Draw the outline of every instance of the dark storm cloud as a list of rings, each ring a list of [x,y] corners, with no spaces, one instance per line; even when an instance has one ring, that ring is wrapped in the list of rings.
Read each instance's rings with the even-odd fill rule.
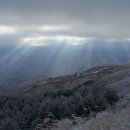
[[[20,33],[21,37],[30,35],[32,36],[36,34],[41,35],[46,35],[50,36],[55,35],[65,35],[83,37],[90,37],[123,38],[129,38],[130,26],[130,0],[0,0],[0,25],[3,26],[11,26],[15,28],[18,27],[17,31],[13,34],[17,37]],[[51,28],[46,30],[45,31],[39,29],[43,26],[48,26],[52,27],[52,31]],[[54,27],[60,28],[59,29],[55,30]],[[68,28],[67,29],[58,27],[62,27],[60,26]]]

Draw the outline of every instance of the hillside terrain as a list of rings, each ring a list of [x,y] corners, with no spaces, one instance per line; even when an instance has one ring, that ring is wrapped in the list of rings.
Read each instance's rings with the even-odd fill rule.
[[[70,91],[76,89],[80,89],[80,85],[81,87],[83,84],[91,86],[102,87],[106,87],[112,89],[113,89],[118,92],[119,95],[125,95],[129,96],[130,92],[130,86],[129,88],[130,82],[130,63],[125,64],[121,65],[103,66],[95,67],[81,73],[76,73],[72,75],[58,77],[54,78],[50,78],[43,80],[39,80],[31,82],[31,81],[26,83],[22,86],[16,91],[21,95],[27,95],[37,93],[41,93],[39,92],[45,93],[49,93],[53,92],[55,93],[60,92],[63,90]]]
[[[71,126],[69,130],[73,130],[75,127],[78,130],[81,125],[78,125],[80,122],[76,120],[81,117],[82,126],[87,127],[86,126],[86,122],[90,120],[88,119],[97,117],[102,120],[109,116],[109,109],[111,113],[116,112],[118,110],[125,114],[123,111],[128,110],[127,107],[129,103],[130,97],[130,63],[122,65],[102,66],[97,66],[81,73],[76,73],[72,75],[56,77],[54,78],[38,79],[40,80],[29,81],[20,86],[14,93],[10,94],[4,93],[0,95],[0,129],[3,130],[16,130],[14,129],[21,130],[21,129],[28,130],[42,130],[46,128],[48,130],[55,129],[54,125],[58,125],[57,130],[61,129],[60,123],[62,124],[67,123],[63,128],[66,130],[68,125]],[[98,117],[98,114],[106,112],[108,116]],[[130,127],[123,124],[121,125],[128,128]],[[104,125],[100,122],[99,123],[100,125]],[[91,120],[89,125],[91,126]],[[116,114],[115,116],[120,116]],[[68,120],[66,123],[66,119]],[[124,119],[127,120],[127,118]]]

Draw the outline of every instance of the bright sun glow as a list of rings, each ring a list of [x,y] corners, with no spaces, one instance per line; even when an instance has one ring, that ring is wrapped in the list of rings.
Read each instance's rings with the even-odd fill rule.
[[[71,44],[74,45],[84,44],[85,43],[89,40],[91,40],[91,38],[87,38],[72,36],[39,36],[35,37],[28,37],[23,39],[23,42],[29,44],[36,46],[45,46],[52,42],[65,43]]]
[[[59,31],[70,30],[70,27],[68,26],[43,26],[39,28],[41,29],[39,30],[46,31]]]
[[[0,28],[0,35],[7,34],[13,34],[17,32],[17,28],[16,27],[8,26],[1,25]]]

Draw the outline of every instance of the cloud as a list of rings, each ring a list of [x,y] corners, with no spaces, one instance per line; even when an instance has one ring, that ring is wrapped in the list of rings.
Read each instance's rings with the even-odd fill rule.
[[[65,30],[69,30],[69,27],[65,26],[43,26],[39,28],[39,30],[47,32],[45,31],[58,31]]]
[[[8,26],[1,25],[0,28],[0,35],[9,34],[13,34],[17,32],[17,28],[16,27]]]
[[[35,37],[29,37],[22,39],[22,42],[26,44],[29,44],[35,46],[46,46],[50,44],[51,43],[65,43],[73,45],[83,44],[88,43],[86,42],[92,39],[88,38],[82,38],[84,37],[80,38],[82,37],[70,36],[39,36]]]
[[[67,37],[73,37],[74,41],[75,37],[86,38],[96,37],[95,38],[125,39],[129,38],[130,26],[130,16],[129,18],[130,10],[130,1],[128,0],[71,0],[42,0],[0,0],[0,35],[9,35],[19,40],[17,42],[21,41],[26,38],[34,37],[34,39],[39,36],[50,37],[60,37],[60,36]]]

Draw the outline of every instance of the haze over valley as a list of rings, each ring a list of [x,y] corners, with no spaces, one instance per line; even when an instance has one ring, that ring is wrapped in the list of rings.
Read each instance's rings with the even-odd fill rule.
[[[111,65],[116,64],[120,64],[127,63],[130,59],[130,45],[129,41],[114,41],[110,42],[103,40],[93,40],[86,44],[80,45],[74,45],[63,43],[59,43],[49,44],[46,46],[34,46],[28,45],[30,46],[24,45],[19,48],[16,46],[4,46],[4,45],[0,47],[1,52],[0,65],[0,88],[7,90],[13,90],[18,87],[25,82],[32,80],[44,79],[45,78],[54,77],[73,74],[78,73],[91,68],[95,66]]]
[[[130,48],[130,0],[0,0],[0,130],[130,130]]]

